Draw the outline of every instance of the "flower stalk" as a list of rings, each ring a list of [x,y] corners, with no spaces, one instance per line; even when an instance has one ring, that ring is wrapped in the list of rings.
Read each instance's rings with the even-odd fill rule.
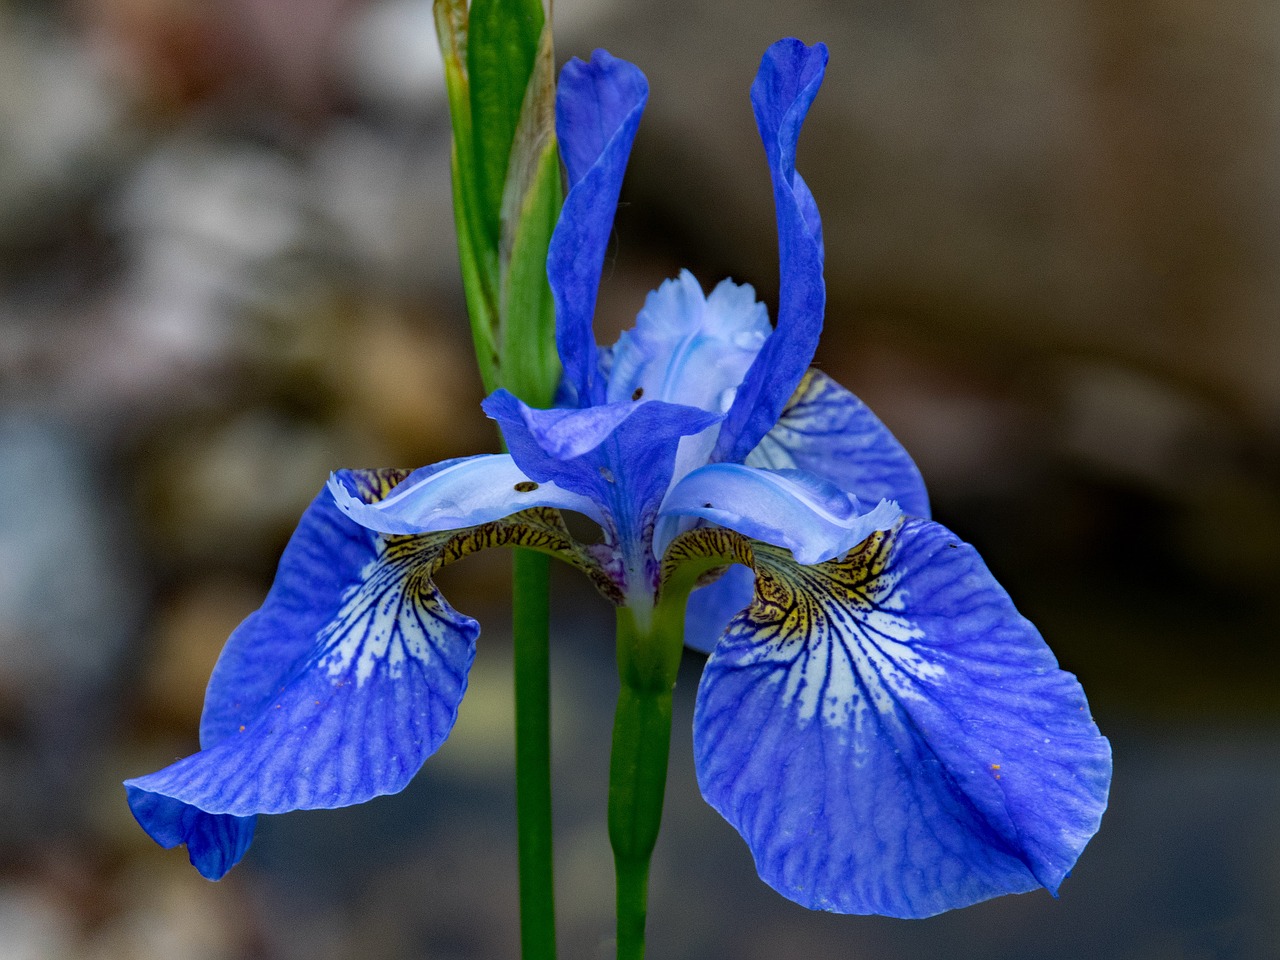
[[[617,917],[617,960],[639,960],[644,956],[649,868],[661,825],[670,748],[673,692],[683,649],[685,608],[692,577],[665,592],[653,608],[618,607],[617,612],[617,661],[620,684],[612,741],[608,806],[608,828],[615,861]]]
[[[550,404],[561,374],[554,338],[554,307],[546,274],[547,247],[559,214],[562,192],[554,119],[554,66],[550,27],[539,0],[458,0],[435,0],[435,16],[445,67],[454,137],[452,163],[455,218],[460,260],[478,367],[487,392],[502,387],[538,407]],[[555,954],[549,675],[549,560],[543,555],[517,548],[513,560],[513,653],[514,661],[517,822],[522,955],[525,960],[553,960]]]
[[[530,550],[515,549],[513,559],[513,626],[516,750],[516,793],[518,864],[521,913],[521,947],[524,960],[553,960],[556,950],[554,905],[550,726],[549,641],[549,556]]]
[[[624,683],[619,693],[612,743],[608,814],[609,834],[614,854],[616,882],[617,960],[639,960],[644,957],[649,868],[660,825],[668,763],[672,713],[672,689],[636,689]]]

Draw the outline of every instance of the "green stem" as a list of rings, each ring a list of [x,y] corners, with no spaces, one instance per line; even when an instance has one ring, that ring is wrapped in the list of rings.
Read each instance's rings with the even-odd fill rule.
[[[610,838],[614,853],[617,888],[617,960],[642,960],[644,955],[649,866],[660,828],[669,755],[673,689],[680,658],[683,626],[671,617],[654,616],[641,624],[631,609],[623,607],[617,611],[617,658],[621,685],[615,718],[611,756],[608,821]]]
[[[620,692],[615,722],[610,774],[609,809],[609,831],[615,859],[617,915],[617,960],[642,960],[644,955],[649,866],[660,824],[668,763],[672,698],[670,690],[638,692],[624,687]]]
[[[526,960],[554,960],[556,953],[553,872],[549,667],[549,556],[518,548],[513,555],[513,642],[514,646],[517,828],[522,957]]]

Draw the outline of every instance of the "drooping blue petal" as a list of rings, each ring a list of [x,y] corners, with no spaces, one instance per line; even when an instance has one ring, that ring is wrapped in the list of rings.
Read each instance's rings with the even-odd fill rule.
[[[896,503],[884,500],[870,510],[856,499],[822,478],[797,470],[765,470],[739,464],[719,463],[696,469],[671,488],[661,508],[662,516],[695,516],[753,538],[791,550],[799,564],[814,564],[844,554],[876,531],[890,528],[902,514]],[[665,551],[666,543],[655,544],[659,553]]]
[[[562,69],[557,95],[557,133],[561,155],[567,168],[569,190],[548,249],[548,275],[556,307],[557,345],[564,370],[564,382],[579,407],[603,402],[605,388],[598,372],[598,354],[593,331],[593,318],[602,268],[627,161],[648,95],[648,82],[635,66],[597,49],[588,64],[575,58]]]
[[[751,95],[773,182],[779,240],[780,274],[779,304],[776,328],[748,371],[722,426],[713,459],[740,463],[771,428],[812,360],[822,326],[825,304],[822,232],[812,194],[795,169],[795,151],[801,125],[822,82],[828,51],[822,43],[809,48],[796,39],[777,41],[764,55]]]
[[[694,590],[690,594],[686,609],[684,642],[686,646],[704,653],[711,653],[733,618],[750,604],[754,589],[754,573],[750,568],[735,563],[718,579],[712,583]]]
[[[930,516],[929,500],[922,476],[909,454],[866,404],[822,372],[810,368],[776,423],[746,459],[747,465],[772,469],[801,469],[817,475],[856,495],[863,503],[875,503],[882,499],[896,500],[906,514],[926,518]]]
[[[326,489],[310,505],[282,557],[279,572],[264,605],[233,633],[211,677],[201,729],[202,751],[157,772],[125,782],[135,816],[161,844],[187,843],[194,863],[208,876],[223,871],[238,859],[250,840],[254,814],[343,806],[400,790],[451,730],[473,656],[478,624],[450,608],[429,580],[430,566],[449,536],[384,538],[345,518]],[[371,500],[397,480],[368,471],[345,475],[346,485]]]
[[[534,482],[519,470],[510,456],[503,454],[463,458],[413,472],[385,498],[371,503],[354,494],[335,475],[329,480],[329,489],[340,509],[350,518],[370,529],[389,534],[418,534],[465,528],[503,518],[519,511],[539,506],[573,510],[586,515],[600,523],[603,517],[593,500],[559,488],[555,484]]]
[[[670,481],[680,438],[701,432],[720,421],[720,415],[690,407],[658,401],[637,400],[578,410],[534,410],[506,391],[499,390],[484,401],[485,412],[498,422],[516,465],[533,481],[555,483],[559,488],[592,499],[621,537],[637,536],[655,511]],[[575,436],[587,437],[594,446],[570,441]]]
[[[695,708],[695,757],[702,794],[746,839],[762,878],[784,895],[810,908],[917,918],[1042,885],[1054,892],[1097,829],[1106,804],[1111,768],[1109,744],[1098,732],[1077,679],[1062,670],[1032,624],[1021,616],[973,549],[938,524],[911,518],[891,533],[877,534],[848,559],[810,567],[795,566],[782,552],[756,545],[753,562],[761,577],[756,602],[733,623],[707,663]]]

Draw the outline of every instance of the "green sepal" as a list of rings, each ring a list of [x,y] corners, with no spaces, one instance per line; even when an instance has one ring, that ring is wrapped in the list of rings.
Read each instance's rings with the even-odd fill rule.
[[[470,103],[473,128],[473,154],[482,212],[482,225],[489,243],[496,247],[500,237],[500,218],[513,144],[530,80],[536,62],[545,19],[541,0],[473,0],[470,9],[466,55],[467,73],[470,79]]]
[[[434,0],[433,10],[444,67],[453,138],[451,164],[453,202],[460,266],[477,361],[486,393],[498,387],[499,270],[496,237],[490,238],[484,226],[484,209],[474,157],[473,120],[467,67],[468,31],[469,22],[466,0]]]
[[[502,385],[534,407],[551,406],[562,370],[556,348],[554,303],[546,273],[547,250],[558,219],[562,201],[562,185],[555,127],[555,85],[550,23],[543,30],[533,71],[530,77],[511,151],[502,201],[499,258],[501,274],[501,312],[499,342]]]
[[[563,195],[555,130],[555,82],[550,23],[545,21],[540,0],[474,0],[468,13],[465,0],[434,0],[434,12],[444,64],[454,140],[451,158],[455,219],[462,276],[478,365],[486,392],[504,386],[533,406],[550,406],[560,379],[560,365],[555,346],[554,304],[546,277],[546,253],[558,216]]]

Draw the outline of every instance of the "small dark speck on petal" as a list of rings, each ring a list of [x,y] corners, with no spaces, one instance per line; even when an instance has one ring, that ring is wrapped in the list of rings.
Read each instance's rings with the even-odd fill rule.
[[[637,387],[634,391],[632,395],[632,401],[639,400],[643,396],[644,392],[644,387]]]
[[[705,502],[704,504],[704,508],[712,508],[713,506],[711,502]]]
[[[538,490],[539,484],[532,481],[522,481],[514,484],[514,491],[522,493],[526,493]]]

